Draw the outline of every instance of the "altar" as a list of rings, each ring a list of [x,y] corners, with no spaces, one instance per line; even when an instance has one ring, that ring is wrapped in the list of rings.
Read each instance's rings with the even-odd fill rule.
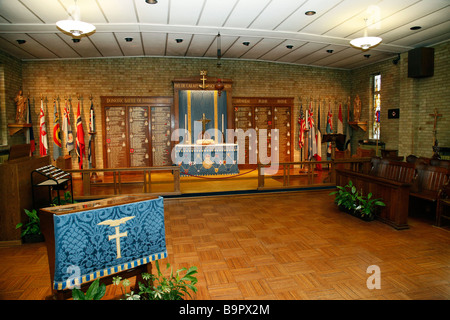
[[[175,151],[175,162],[180,168],[180,176],[195,176],[226,175],[237,174],[239,173],[238,164],[238,144],[211,144],[207,145],[193,144],[177,144],[174,149]]]

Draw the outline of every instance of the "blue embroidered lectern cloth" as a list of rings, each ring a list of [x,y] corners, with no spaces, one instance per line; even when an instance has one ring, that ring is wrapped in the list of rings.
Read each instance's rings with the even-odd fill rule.
[[[223,144],[197,145],[179,144],[175,146],[175,162],[180,168],[180,176],[198,176],[239,174],[238,163],[238,144]]]
[[[59,215],[54,214],[55,250],[55,260],[54,289],[61,290],[107,275],[133,268],[142,264],[167,257],[165,234],[163,197],[145,200]]]

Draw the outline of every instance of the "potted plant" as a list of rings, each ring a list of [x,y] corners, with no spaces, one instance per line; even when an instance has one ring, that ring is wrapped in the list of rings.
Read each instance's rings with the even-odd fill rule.
[[[385,203],[379,199],[372,198],[372,193],[370,193],[366,196],[363,196],[361,191],[361,193],[358,197],[359,204],[358,205],[355,209],[354,213],[358,216],[365,220],[372,220],[375,218],[377,207],[375,206],[385,206]]]
[[[79,289],[76,288],[72,289],[72,296],[74,300],[101,300],[101,298],[105,295],[106,289],[106,285],[104,284],[100,284],[99,282],[99,278],[96,279],[96,280],[92,282],[85,294]]]
[[[25,212],[29,219],[29,221],[25,225],[21,222],[16,225],[16,229],[22,228],[21,236],[24,243],[31,243],[40,242],[44,241],[44,237],[40,229],[40,220],[35,209],[31,211],[24,209]]]
[[[377,206],[385,206],[385,203],[380,199],[372,198],[372,193],[369,193],[366,197],[362,193],[358,193],[356,188],[350,179],[348,184],[344,187],[338,186],[336,191],[330,193],[330,195],[335,195],[335,199],[334,201],[338,206],[340,210],[348,213],[367,221],[370,221],[374,219],[376,214]]]
[[[130,284],[128,280],[121,280],[121,277],[117,277],[113,278],[113,284],[118,285],[122,282],[123,288],[121,288],[122,292],[126,300],[183,300],[185,295],[191,297],[190,290],[196,293],[198,288],[194,287],[198,280],[194,275],[197,273],[197,267],[193,266],[188,269],[182,268],[173,273],[173,269],[168,262],[166,266],[166,272],[170,267],[170,275],[166,278],[161,271],[158,260],[156,260],[155,263],[157,270],[157,275],[143,273],[142,277],[147,283],[139,283],[140,292],[138,293],[131,292],[127,294],[127,288]],[[185,271],[187,272],[183,275],[181,273]]]
[[[64,198],[60,198],[60,204],[58,202],[58,197],[54,197],[52,201],[51,206],[56,206],[61,205],[70,204],[72,203],[72,196],[69,190],[64,193]],[[77,203],[76,201],[73,201],[73,203]]]

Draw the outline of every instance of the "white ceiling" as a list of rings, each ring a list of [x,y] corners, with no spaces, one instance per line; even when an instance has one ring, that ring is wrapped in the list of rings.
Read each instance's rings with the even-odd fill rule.
[[[222,59],[245,59],[349,69],[391,58],[416,47],[431,46],[450,39],[450,0],[226,0],[158,0],[157,4],[148,4],[143,0],[76,0],[81,12],[81,20],[96,25],[96,33],[81,37],[81,42],[73,43],[72,37],[59,31],[54,24],[59,20],[68,19],[68,9],[75,4],[75,0],[0,0],[0,49],[20,59],[52,59],[139,56],[201,57],[213,58],[217,57],[217,36],[220,32]],[[366,24],[365,18],[369,23],[368,35],[383,37],[380,45],[365,52],[350,46],[349,40],[363,35]],[[313,10],[317,13],[312,16],[304,15],[307,10]],[[420,30],[409,30],[414,26],[422,26]],[[125,42],[126,37],[134,38],[132,42]],[[25,44],[18,44],[17,40],[26,40]],[[180,44],[176,39],[184,39]],[[249,41],[248,47],[242,44]]]

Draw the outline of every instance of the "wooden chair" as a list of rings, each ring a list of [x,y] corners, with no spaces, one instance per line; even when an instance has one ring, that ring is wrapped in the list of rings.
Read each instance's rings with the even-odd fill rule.
[[[438,196],[436,214],[436,226],[440,227],[441,226],[442,218],[450,220],[450,181],[447,181],[447,182],[439,192]]]
[[[411,196],[423,199],[434,202],[437,201],[438,197],[439,190],[448,182],[449,178],[449,170],[445,168],[440,167],[421,164],[416,164],[417,175],[418,191],[412,192]]]

